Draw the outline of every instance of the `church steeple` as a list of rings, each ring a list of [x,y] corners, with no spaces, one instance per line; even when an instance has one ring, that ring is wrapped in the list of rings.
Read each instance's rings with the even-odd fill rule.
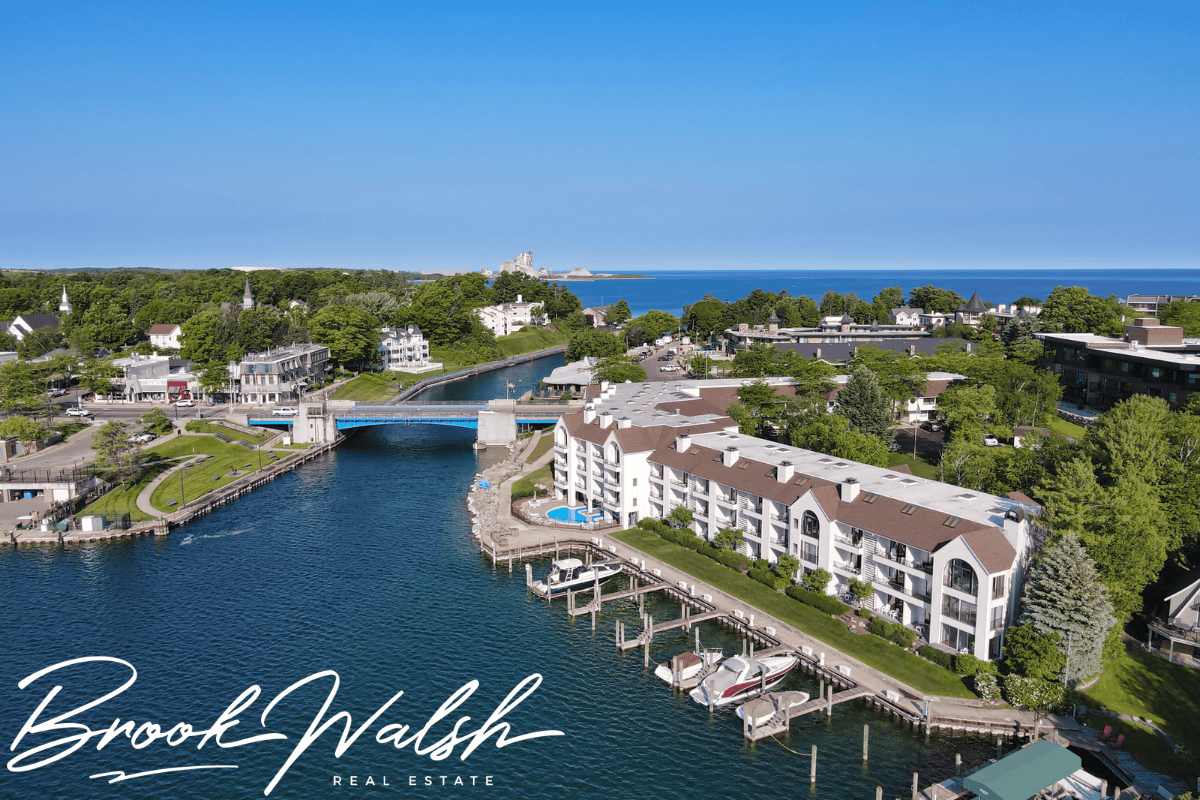
[[[64,284],[60,303],[57,310],[62,314],[68,314],[72,313],[72,307],[69,301],[66,288]]]
[[[245,284],[242,302],[243,309],[251,309],[254,305],[254,299],[252,294],[248,277],[247,278]]]

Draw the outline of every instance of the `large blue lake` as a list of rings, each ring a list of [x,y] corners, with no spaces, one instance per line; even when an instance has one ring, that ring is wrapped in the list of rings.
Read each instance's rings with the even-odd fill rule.
[[[851,292],[868,301],[883,288],[900,286],[906,294],[916,287],[929,284],[955,291],[967,299],[976,289],[985,301],[1005,305],[1025,296],[1044,300],[1056,286],[1084,286],[1097,296],[1115,295],[1124,300],[1129,294],[1200,294],[1200,269],[1142,270],[1115,269],[1039,270],[926,270],[660,271],[645,273],[651,280],[618,280],[572,281],[566,283],[586,307],[602,305],[625,299],[636,316],[654,307],[678,315],[684,307],[710,294],[723,301],[734,301],[757,289],[779,293],[785,289],[792,296],[806,295],[818,301],[826,291]]]

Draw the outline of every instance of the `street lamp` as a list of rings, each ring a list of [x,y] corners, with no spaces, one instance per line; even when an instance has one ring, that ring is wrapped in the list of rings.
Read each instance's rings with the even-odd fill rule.
[[[181,496],[180,505],[180,509],[186,504],[184,484],[184,474],[186,471],[186,467],[180,469]]]

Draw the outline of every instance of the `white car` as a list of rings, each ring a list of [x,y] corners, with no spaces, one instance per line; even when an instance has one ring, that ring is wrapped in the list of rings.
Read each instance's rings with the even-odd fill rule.
[[[984,436],[983,442],[985,446],[990,447],[995,447],[1000,445],[999,440],[993,434],[988,434]]]
[[[69,407],[66,412],[67,416],[79,417],[86,417],[91,416],[91,411],[85,408],[79,407]]]
[[[48,397],[53,398],[64,396],[66,393],[65,389],[57,388],[58,387],[49,389],[46,393]]]
[[[195,407],[195,401],[191,399],[182,399],[175,402],[175,407]]]
[[[283,407],[272,410],[272,416],[285,416],[289,417],[298,415],[298,410],[292,407]]]

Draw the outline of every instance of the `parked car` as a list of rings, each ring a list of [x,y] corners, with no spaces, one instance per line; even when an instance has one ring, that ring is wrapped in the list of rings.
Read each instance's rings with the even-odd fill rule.
[[[55,387],[50,389],[46,392],[47,396],[51,398],[55,398],[63,396],[67,393],[64,389]]]
[[[175,402],[175,407],[194,407],[196,404],[193,399],[181,399]]]
[[[287,416],[289,417],[298,415],[298,410],[292,407],[283,407],[272,410],[272,416]]]
[[[85,408],[79,407],[69,407],[66,412],[67,416],[79,417],[86,417],[91,416],[91,411]]]
[[[991,447],[995,447],[1000,445],[1000,443],[996,436],[992,434],[988,434],[984,436],[983,442],[985,446]]]
[[[935,420],[924,423],[923,427],[927,430],[933,432],[937,432],[941,430],[941,423]]]

